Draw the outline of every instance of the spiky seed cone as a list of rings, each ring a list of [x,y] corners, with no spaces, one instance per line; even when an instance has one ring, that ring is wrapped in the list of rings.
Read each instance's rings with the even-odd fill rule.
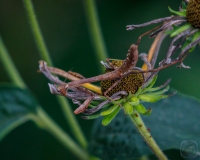
[[[187,11],[186,16],[189,23],[193,26],[197,28],[200,28],[200,0],[190,0],[187,7]]]
[[[139,87],[141,87],[144,82],[144,77],[142,73],[137,73],[139,74],[130,74],[122,78],[122,80],[113,88],[107,93],[107,96],[111,96],[115,93],[116,93],[120,91],[125,91],[129,93],[130,91],[133,94],[137,91]],[[108,90],[118,79],[113,79],[115,80],[109,80],[101,81],[101,88],[103,95],[104,93],[104,92]],[[112,64],[118,67],[123,64],[121,63],[124,61],[112,61]],[[110,69],[106,69],[106,73],[107,72],[113,71]],[[135,71],[139,72],[140,71],[136,69],[132,70]]]

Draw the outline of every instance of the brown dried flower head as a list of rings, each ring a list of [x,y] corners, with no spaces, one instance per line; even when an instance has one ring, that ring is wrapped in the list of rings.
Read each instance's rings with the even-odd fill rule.
[[[121,79],[121,81],[106,94],[109,96],[110,96],[120,91],[125,91],[129,93],[129,92],[133,94],[137,92],[138,88],[141,87],[144,82],[144,77],[142,73],[137,73],[139,74],[130,74]],[[109,89],[118,79],[113,79],[115,80],[107,80],[101,81],[101,87],[102,93],[103,93]],[[118,67],[120,67],[122,65],[123,61],[119,60],[115,60],[111,62],[113,66]],[[113,71],[112,70],[107,68],[106,71],[107,72]],[[139,71],[139,69],[135,69],[132,71]]]
[[[190,0],[187,7],[186,17],[189,23],[193,26],[197,28],[200,28],[200,0]]]

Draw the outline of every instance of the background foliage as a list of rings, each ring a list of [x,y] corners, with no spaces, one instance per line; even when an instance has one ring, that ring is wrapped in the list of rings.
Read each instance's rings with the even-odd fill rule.
[[[67,71],[70,70],[78,72],[82,74],[86,77],[94,76],[100,73],[99,64],[96,60],[94,50],[90,38],[85,15],[83,1],[75,0],[59,1],[35,0],[33,2],[36,14],[49,51],[56,67],[61,68]],[[24,80],[31,90],[37,97],[43,107],[58,124],[65,130],[70,133],[54,95],[50,94],[47,84],[48,80],[41,74],[37,74],[39,56],[33,39],[22,2],[17,0],[0,0],[0,34]],[[167,0],[161,1],[157,0],[145,1],[134,0],[116,1],[97,0],[96,4],[99,16],[101,27],[108,53],[110,58],[124,59],[130,45],[136,41],[139,35],[148,29],[148,28],[131,31],[126,31],[125,26],[133,23],[137,24],[161,17],[165,17],[169,15],[168,6],[177,11],[180,1]],[[0,154],[2,159],[13,159],[19,157],[23,154],[23,159],[65,159],[72,155],[59,142],[46,132],[35,127],[32,122],[28,122],[11,132],[0,144]],[[175,66],[166,69],[159,74],[158,85],[163,83],[167,79],[171,77],[172,81],[170,86],[181,92],[195,97],[200,98],[198,79],[200,79],[200,74],[198,74],[200,66],[198,60],[200,59],[199,46],[186,59],[185,64],[192,67],[190,70],[176,69]],[[81,119],[79,115],[77,117],[86,136],[89,140],[93,121],[86,121]],[[147,52],[152,42],[147,36],[142,41],[139,48],[139,52]],[[9,82],[9,79],[1,63],[0,66],[0,82]],[[169,38],[164,41],[161,50],[159,59],[163,58],[169,45]],[[142,65],[139,62],[138,66]]]

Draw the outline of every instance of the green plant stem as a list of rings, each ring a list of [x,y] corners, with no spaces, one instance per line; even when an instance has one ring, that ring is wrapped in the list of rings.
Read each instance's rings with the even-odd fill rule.
[[[87,147],[87,142],[82,131],[79,126],[74,116],[74,114],[72,110],[69,106],[69,104],[67,104],[67,102],[65,98],[60,96],[58,96],[57,95],[58,101],[60,104],[62,108],[62,110],[66,113],[65,115],[67,120],[68,118],[68,123],[72,129],[74,135],[75,133],[76,137],[76,138],[84,149],[88,148]]]
[[[29,20],[31,29],[32,29],[33,35],[39,51],[39,53],[42,59],[46,61],[49,65],[53,66],[47,49],[43,38],[37,21],[36,16],[34,12],[33,4],[32,4],[31,0],[23,0],[25,9],[26,9],[28,20]],[[66,98],[58,96],[57,97],[58,101],[61,105],[61,107],[63,110],[64,115],[68,123],[72,130],[73,134],[81,145],[82,147],[87,148],[87,142],[82,131],[81,130],[76,119],[75,120],[74,114],[71,109],[69,103]]]
[[[26,88],[26,86],[19,73],[14,65],[14,64],[8,53],[8,52],[1,38],[1,35],[0,37],[0,59],[3,64],[5,69],[8,74],[8,75],[13,82],[17,85],[22,88]]]
[[[46,129],[60,141],[60,142],[80,159],[83,160],[87,160],[89,159],[87,153],[74,142],[64,131],[60,129],[54,121],[43,111],[41,107],[38,107],[37,112],[37,114],[41,120],[41,121],[44,125],[41,126],[44,127]]]
[[[30,114],[22,118],[15,122],[0,134],[2,139],[8,132],[27,121],[31,119],[38,124],[38,126],[42,127],[43,128],[45,127],[47,129],[67,148],[72,151],[75,155],[81,159],[86,160],[88,159],[88,157],[87,153],[83,150],[76,144],[72,141],[70,137],[56,125],[56,123],[52,121],[48,115],[39,107],[37,115]],[[0,58],[7,71],[8,74],[13,82],[17,85],[22,88],[26,88],[26,86],[19,74],[10,57],[9,56],[8,52],[0,36]]]
[[[31,0],[23,0],[24,5],[26,10],[29,21],[32,31],[36,44],[42,59],[43,59],[50,65],[52,65],[52,62],[50,57],[45,43],[40,29],[36,18],[36,13],[35,15],[34,10]]]
[[[94,46],[95,51],[97,55],[98,63],[100,60],[104,60],[108,57],[102,34],[100,27],[100,25],[96,9],[95,2],[94,0],[84,0],[83,3],[84,3],[84,7],[88,24],[88,26],[90,34],[91,39]],[[100,70],[104,72],[105,69],[101,64],[101,66]]]
[[[129,115],[129,116],[136,127],[141,135],[144,139],[148,145],[154,153],[157,158],[161,160],[167,160],[167,158],[159,147],[155,141],[152,137],[150,133],[143,122],[142,118],[141,117],[137,111],[136,110],[132,113],[134,114]]]

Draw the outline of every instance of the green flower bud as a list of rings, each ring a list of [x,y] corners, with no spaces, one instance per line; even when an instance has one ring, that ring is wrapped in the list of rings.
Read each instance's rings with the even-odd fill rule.
[[[129,103],[134,106],[138,105],[140,101],[137,97],[133,96],[129,99]]]
[[[150,115],[152,110],[150,109],[147,110],[142,104],[140,104],[134,107],[140,114],[146,115]]]
[[[133,107],[129,102],[125,102],[123,105],[124,109],[126,114],[132,114],[133,112]]]

